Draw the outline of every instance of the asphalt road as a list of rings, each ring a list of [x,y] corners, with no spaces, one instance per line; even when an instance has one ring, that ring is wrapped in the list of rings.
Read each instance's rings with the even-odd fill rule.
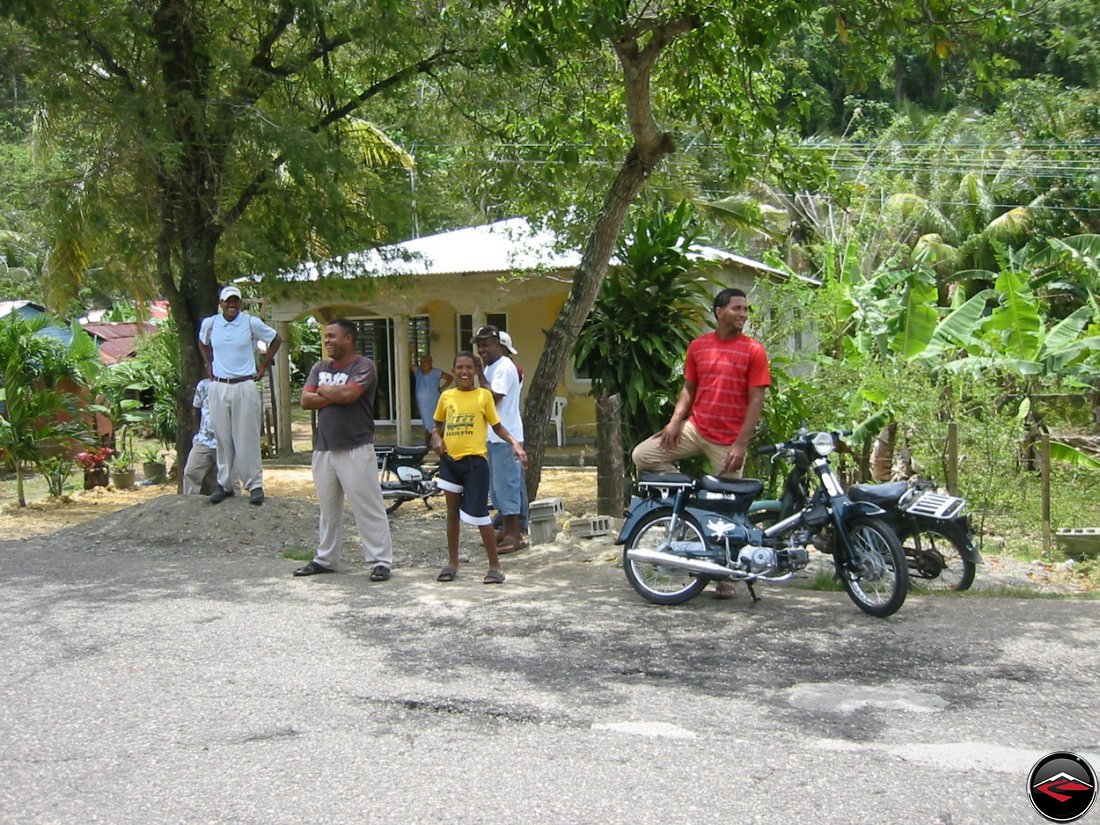
[[[761,586],[762,603],[715,601],[707,594],[680,608],[651,607],[635,595],[615,566],[538,548],[507,560],[508,582],[499,587],[481,585],[482,558],[463,568],[455,584],[436,584],[434,567],[403,568],[387,583],[371,584],[361,567],[343,575],[293,579],[294,562],[241,557],[208,559],[102,556],[10,543],[0,545],[4,569],[0,598],[4,656],[0,708],[0,821],[7,823],[597,822],[1038,823],[1025,789],[1031,765],[1048,751],[1074,750],[1100,770],[1100,603],[1079,601],[914,597],[888,621],[866,617],[843,594]]]

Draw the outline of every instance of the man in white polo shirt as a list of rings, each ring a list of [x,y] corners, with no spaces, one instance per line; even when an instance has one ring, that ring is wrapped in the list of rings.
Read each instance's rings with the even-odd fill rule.
[[[509,356],[517,354],[509,335],[490,324],[479,328],[475,334],[475,344],[480,357],[481,371],[479,375],[479,383],[492,391],[501,422],[518,443],[522,444],[524,437],[520,406],[521,382],[517,368]],[[488,453],[490,465],[491,495],[495,507],[502,518],[502,535],[497,553],[506,554],[526,547],[521,532],[521,521],[524,510],[524,479],[523,468],[513,455],[509,444],[490,430],[488,437]]]
[[[220,293],[220,313],[203,319],[199,332],[199,347],[205,361],[207,374],[212,380],[209,396],[211,422],[217,444],[218,485],[209,500],[216,505],[233,495],[231,473],[235,471],[243,481],[252,504],[261,505],[264,499],[260,445],[262,401],[256,382],[263,378],[282,342],[277,332],[258,318],[241,310],[241,292],[236,286],[227,286]],[[266,343],[266,351],[257,370],[255,354],[258,340]]]

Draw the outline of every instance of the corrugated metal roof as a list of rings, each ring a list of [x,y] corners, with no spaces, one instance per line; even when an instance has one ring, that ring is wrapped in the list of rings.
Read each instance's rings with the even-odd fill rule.
[[[292,280],[315,280],[321,277],[359,277],[366,274],[383,275],[435,275],[486,272],[503,272],[545,269],[575,269],[580,261],[580,254],[572,250],[561,251],[556,248],[556,236],[548,231],[535,231],[524,219],[508,219],[489,224],[445,232],[317,263],[309,262],[286,276]]]
[[[316,280],[320,277],[361,277],[365,275],[432,275],[549,270],[574,270],[581,262],[581,253],[573,249],[561,249],[557,235],[547,230],[535,230],[523,218],[512,218],[488,224],[445,232],[317,263],[309,262],[284,276],[290,280]],[[709,246],[695,248],[695,259],[720,263],[725,262],[787,278],[786,273],[753,259]]]
[[[136,353],[136,340],[139,334],[150,334],[157,331],[157,327],[149,323],[138,324],[134,323],[90,323],[83,326],[84,330],[95,339],[103,362],[108,365],[133,357]]]

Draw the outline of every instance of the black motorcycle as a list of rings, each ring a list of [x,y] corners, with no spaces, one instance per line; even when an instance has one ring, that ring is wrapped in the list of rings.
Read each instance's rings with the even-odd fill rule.
[[[927,590],[965,591],[973,584],[977,565],[982,561],[970,516],[964,512],[966,501],[961,498],[938,493],[930,483],[922,482],[913,485],[901,481],[882,484],[856,484],[848,487],[848,494],[852,499],[874,503],[886,511],[886,518],[898,535],[907,558],[911,585]]]
[[[623,561],[626,577],[639,595],[657,604],[681,604],[699,594],[711,580],[743,581],[755,602],[754,583],[786,581],[809,563],[809,547],[817,536],[828,531],[835,539],[829,545],[836,574],[857,607],[871,615],[885,618],[902,606],[908,589],[905,558],[896,534],[882,518],[883,510],[870,502],[854,501],[847,496],[828,462],[834,446],[833,434],[802,430],[791,440],[762,450],[800,454],[821,482],[802,508],[764,528],[750,521],[750,506],[763,489],[763,482],[755,479],[724,480],[710,475],[697,478],[675,473],[643,473],[616,544],[625,544]]]
[[[438,470],[424,467],[423,462],[429,450],[428,446],[397,446],[393,447],[377,447],[376,452],[382,492],[387,514],[393,514],[404,502],[420,498],[427,508],[431,509],[429,498],[443,494],[434,480]]]
[[[904,481],[881,484],[854,484],[847,491],[850,500],[869,503],[882,509],[881,519],[888,523],[900,540],[906,557],[910,585],[926,590],[967,590],[974,581],[976,565],[982,561],[970,518],[964,512],[966,502],[962,498],[936,493],[927,482],[911,486]],[[792,466],[785,479],[780,500],[756,500],[749,509],[750,520],[759,526],[771,525],[802,509],[809,498],[810,465],[802,451],[777,451],[772,459],[787,458]],[[816,538],[820,549],[829,553],[830,534],[822,533]]]

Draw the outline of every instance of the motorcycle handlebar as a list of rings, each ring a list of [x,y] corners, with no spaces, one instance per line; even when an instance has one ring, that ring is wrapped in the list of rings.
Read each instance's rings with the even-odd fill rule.
[[[755,454],[759,456],[776,454],[790,450],[799,439],[797,437],[790,441],[767,445],[762,446],[756,449]],[[835,441],[846,437],[852,434],[853,430],[836,430],[830,432]],[[803,440],[810,433],[799,433]]]

